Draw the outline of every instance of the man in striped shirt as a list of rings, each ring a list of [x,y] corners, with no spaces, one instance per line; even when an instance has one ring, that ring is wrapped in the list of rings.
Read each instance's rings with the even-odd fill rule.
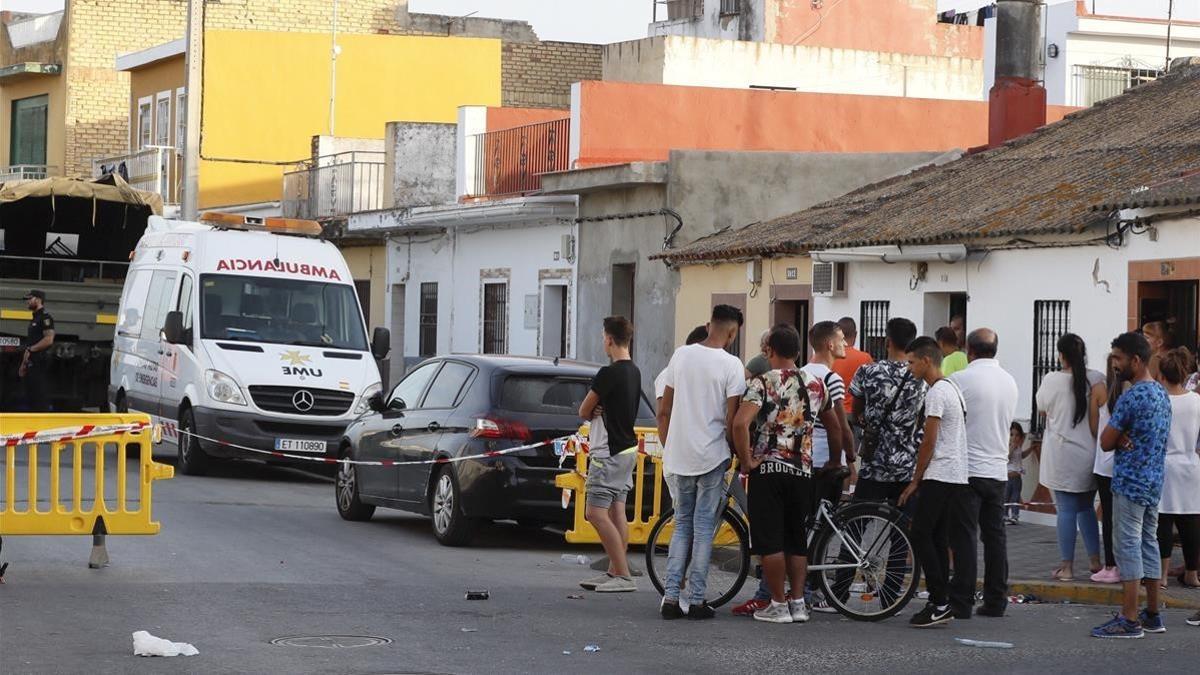
[[[825,384],[829,396],[834,403],[843,438],[849,440],[844,445],[846,452],[846,465],[855,462],[855,447],[844,406],[840,405],[846,397],[846,386],[842,377],[831,368],[836,360],[845,357],[846,344],[843,332],[837,323],[829,321],[815,323],[809,333],[809,342],[813,352],[811,359],[802,369]],[[818,419],[814,430],[813,449],[813,463],[817,497],[828,499],[835,503],[839,500],[842,490],[841,481],[826,481],[822,484],[821,475],[841,467],[840,458],[830,458],[827,431]]]

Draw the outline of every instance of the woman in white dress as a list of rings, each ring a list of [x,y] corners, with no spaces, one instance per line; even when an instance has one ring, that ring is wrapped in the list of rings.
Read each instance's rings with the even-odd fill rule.
[[[1189,587],[1200,587],[1197,571],[1200,566],[1200,453],[1200,394],[1184,389],[1184,381],[1191,370],[1192,358],[1186,349],[1171,349],[1158,357],[1158,380],[1168,391],[1172,408],[1172,418],[1165,461],[1163,487],[1159,507],[1158,536],[1162,567],[1162,586],[1167,586],[1167,572],[1173,548],[1173,533],[1178,531],[1184,558],[1184,573],[1177,578],[1180,584]]]
[[[1061,563],[1052,573],[1052,579],[1072,582],[1077,530],[1082,534],[1090,562],[1091,573],[1101,572],[1099,528],[1094,508],[1096,481],[1093,472],[1096,442],[1096,420],[1090,416],[1096,411],[1089,404],[1094,389],[1103,389],[1104,374],[1086,369],[1086,345],[1078,335],[1067,333],[1058,340],[1057,347],[1062,370],[1045,374],[1036,396],[1037,408],[1046,415],[1039,469],[1039,482],[1053,492],[1057,515],[1057,534]]]

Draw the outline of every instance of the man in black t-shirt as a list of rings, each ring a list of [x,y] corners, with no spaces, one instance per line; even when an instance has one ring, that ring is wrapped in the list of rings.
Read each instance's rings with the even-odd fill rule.
[[[32,315],[27,331],[27,340],[18,373],[23,382],[27,400],[29,412],[51,412],[47,392],[47,372],[49,361],[47,350],[52,347],[55,336],[55,325],[53,317],[45,310],[45,293],[40,290],[32,290],[23,297]]]
[[[614,316],[604,319],[604,346],[611,363],[599,370],[593,380],[591,388],[580,408],[580,416],[594,425],[603,425],[608,446],[593,443],[590,453],[585,490],[586,498],[585,517],[597,531],[610,562],[609,568],[604,575],[580,583],[583,588],[600,592],[630,592],[638,590],[630,572],[626,555],[628,536],[626,501],[638,455],[638,440],[634,428],[641,395],[639,370],[631,361],[630,348],[633,331],[632,323],[624,317]]]

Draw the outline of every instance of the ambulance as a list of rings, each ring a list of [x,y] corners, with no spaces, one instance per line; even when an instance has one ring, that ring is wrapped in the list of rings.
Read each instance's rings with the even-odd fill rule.
[[[132,255],[120,302],[111,363],[109,394],[113,410],[146,412],[160,425],[165,452],[174,450],[182,473],[203,474],[212,457],[256,457],[271,460],[271,450],[318,457],[336,456],[346,425],[368,410],[369,400],[382,390],[377,359],[385,358],[390,341],[387,328],[376,328],[370,344],[353,280],[343,257],[333,244],[320,238],[321,226],[313,221],[207,213],[197,222],[174,221],[152,216]]]

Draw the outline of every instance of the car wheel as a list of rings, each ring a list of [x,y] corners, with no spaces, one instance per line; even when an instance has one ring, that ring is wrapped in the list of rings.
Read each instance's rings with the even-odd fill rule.
[[[461,546],[469,543],[477,526],[477,522],[466,517],[461,508],[461,492],[452,467],[446,465],[435,475],[431,499],[431,508],[433,531],[439,542],[448,546]]]
[[[345,463],[339,463],[335,481],[335,495],[338,512],[343,519],[350,521],[367,521],[372,517],[376,509],[375,505],[365,504],[361,502],[358,489],[357,466]],[[339,455],[339,459],[350,458],[350,449],[346,446]]]
[[[183,474],[190,475],[204,475],[208,469],[209,458],[201,446],[200,441],[191,435],[196,429],[193,411],[189,408],[184,410],[179,416],[178,425],[178,467]]]

